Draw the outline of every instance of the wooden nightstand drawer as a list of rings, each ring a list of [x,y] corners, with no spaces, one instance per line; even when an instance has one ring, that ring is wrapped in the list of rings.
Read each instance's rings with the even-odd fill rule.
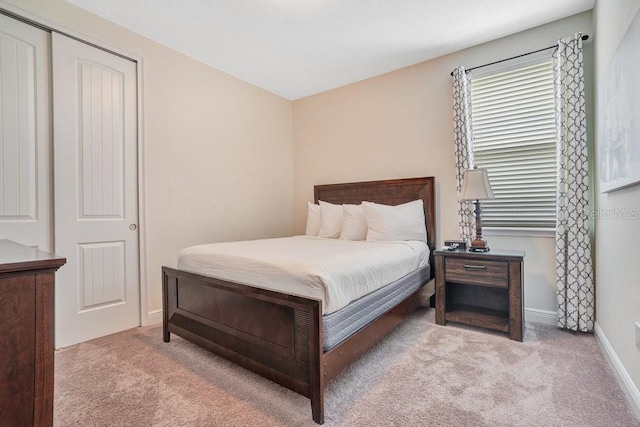
[[[449,282],[455,282],[500,287],[508,287],[508,262],[494,261],[489,261],[467,258],[446,258],[445,280]]]

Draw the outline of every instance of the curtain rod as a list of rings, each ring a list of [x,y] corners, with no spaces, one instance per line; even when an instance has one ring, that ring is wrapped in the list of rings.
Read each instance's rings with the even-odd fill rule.
[[[465,70],[466,73],[473,70],[496,64],[510,60],[533,54],[540,52],[557,47],[557,45],[553,45],[555,46],[551,46],[533,51],[519,55],[504,59],[496,61],[486,64],[470,68]],[[583,35],[582,38],[583,41],[587,40],[590,37],[587,35]],[[453,76],[453,71],[450,72],[451,76]]]

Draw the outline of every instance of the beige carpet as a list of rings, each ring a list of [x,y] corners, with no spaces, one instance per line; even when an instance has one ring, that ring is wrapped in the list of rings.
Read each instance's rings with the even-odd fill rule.
[[[433,309],[420,309],[386,338],[329,385],[326,393],[325,426],[340,426],[640,426],[623,395],[593,336],[562,331],[543,325],[527,324],[524,344],[511,341],[504,336],[456,326],[440,327],[433,323]],[[55,426],[313,426],[309,400],[234,365],[174,335],[170,343],[162,343],[160,326],[135,329],[56,351],[55,406]]]

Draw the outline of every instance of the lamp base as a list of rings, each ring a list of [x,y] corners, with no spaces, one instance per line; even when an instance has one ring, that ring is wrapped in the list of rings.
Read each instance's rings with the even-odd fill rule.
[[[469,248],[469,251],[474,252],[487,252],[491,250],[488,246],[486,241],[481,239],[476,236],[474,240],[473,239]]]

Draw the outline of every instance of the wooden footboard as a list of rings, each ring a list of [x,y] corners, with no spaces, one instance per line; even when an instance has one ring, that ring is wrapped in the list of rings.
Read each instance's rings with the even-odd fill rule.
[[[163,267],[163,341],[169,342],[170,334],[174,333],[264,377],[311,399],[313,420],[321,425],[324,421],[324,389],[326,384],[369,349],[420,305],[420,294],[416,292],[392,309],[329,351],[322,353],[322,338],[321,301],[256,288]]]
[[[260,375],[311,399],[313,418],[317,423],[323,423],[323,392],[324,386],[321,382],[322,336],[321,301],[246,286],[163,267],[163,341],[170,341],[170,333],[174,333]]]

